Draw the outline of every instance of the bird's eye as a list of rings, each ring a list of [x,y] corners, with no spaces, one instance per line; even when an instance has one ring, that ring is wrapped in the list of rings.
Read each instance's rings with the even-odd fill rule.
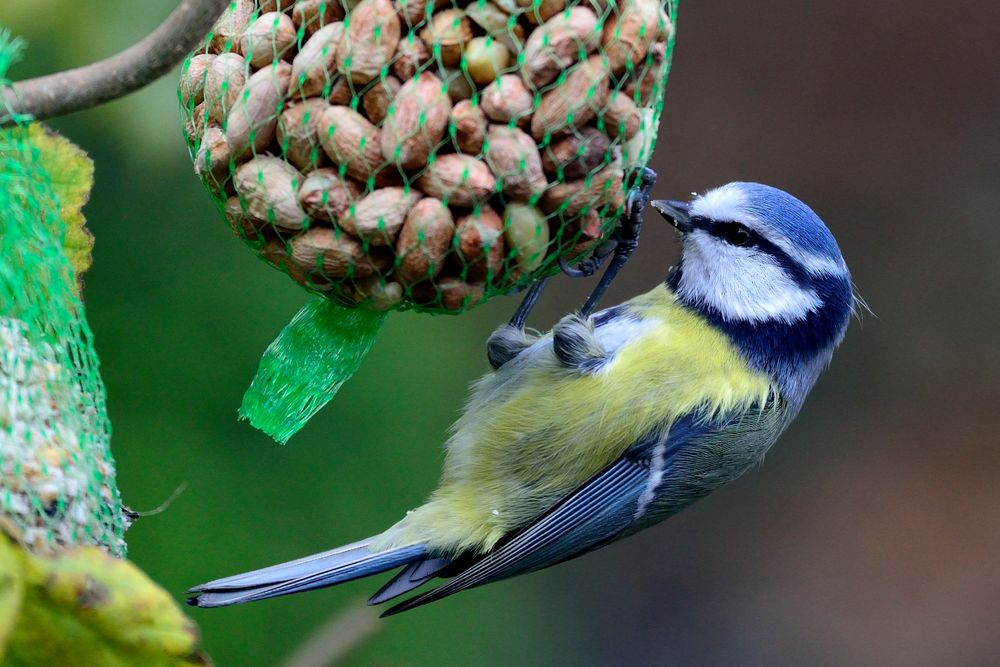
[[[731,222],[718,224],[715,229],[717,235],[730,244],[739,247],[746,247],[752,245],[753,238],[749,230],[739,223]]]

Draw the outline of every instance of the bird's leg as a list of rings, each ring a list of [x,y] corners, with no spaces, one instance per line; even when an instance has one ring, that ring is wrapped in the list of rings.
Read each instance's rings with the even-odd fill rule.
[[[547,276],[534,283],[528,291],[508,325],[522,330],[528,316],[540,297],[543,290],[548,283],[549,277]]]
[[[573,277],[587,277],[597,272],[607,257],[612,256],[611,262],[595,288],[576,317],[582,320],[587,319],[603,294],[637,247],[643,218],[643,211],[649,201],[651,190],[656,180],[656,172],[646,167],[641,174],[638,186],[630,190],[626,206],[626,212],[621,223],[609,240],[596,248],[593,253],[576,267],[569,266],[564,259],[560,259],[560,266],[563,272]],[[547,276],[531,286],[511,320],[493,332],[487,342],[487,355],[492,368],[498,369],[533,343],[538,337],[527,333],[524,328],[525,321],[540,297],[549,280]],[[566,345],[567,350],[577,349],[579,345]],[[593,356],[593,350],[588,350],[588,356]]]
[[[494,369],[498,369],[533,343],[538,338],[526,332],[524,328],[525,321],[540,297],[550,277],[546,277],[537,281],[531,286],[514,315],[508,323],[499,327],[492,333],[487,342],[487,353],[488,361]]]
[[[598,260],[595,270],[607,255],[613,253],[612,259],[597,285],[580,311],[566,316],[552,328],[553,350],[556,357],[566,366],[582,372],[592,372],[601,367],[607,357],[607,353],[596,335],[595,327],[590,315],[603,294],[637,247],[645,208],[649,201],[650,191],[656,180],[656,172],[647,168],[642,172],[638,186],[630,191],[625,216],[613,235],[608,248],[602,253],[594,253]]]
[[[638,246],[640,232],[643,220],[643,212],[650,199],[650,192],[657,179],[656,172],[649,168],[644,168],[637,186],[630,190],[626,205],[626,212],[621,224],[611,238],[615,241],[613,257],[605,272],[580,311],[580,315],[587,317],[593,310],[618,273]]]

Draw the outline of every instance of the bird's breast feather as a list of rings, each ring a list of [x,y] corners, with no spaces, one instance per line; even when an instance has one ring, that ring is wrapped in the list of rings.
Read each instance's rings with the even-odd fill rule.
[[[750,368],[726,337],[694,312],[667,298],[640,299],[628,303],[624,315],[596,328],[595,336],[614,349],[607,363],[597,373],[568,372],[540,340],[526,357],[479,382],[449,442],[442,485],[434,497],[452,507],[444,513],[486,535],[498,536],[531,520],[622,455],[635,443],[658,431],[666,432],[677,419],[696,412],[708,419],[765,404],[774,390],[770,378]]]

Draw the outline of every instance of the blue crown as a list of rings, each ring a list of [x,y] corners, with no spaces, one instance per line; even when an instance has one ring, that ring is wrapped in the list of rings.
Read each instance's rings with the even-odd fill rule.
[[[836,260],[842,260],[841,251],[833,235],[816,213],[799,199],[779,189],[764,184],[745,182],[735,182],[726,187],[738,188],[746,197],[745,210],[786,237],[801,250]]]

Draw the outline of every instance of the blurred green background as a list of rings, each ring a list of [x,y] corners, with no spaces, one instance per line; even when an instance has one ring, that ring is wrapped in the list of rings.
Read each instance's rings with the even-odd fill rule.
[[[480,589],[383,622],[378,634],[348,660],[350,665],[996,665],[1000,611],[1000,351],[1000,90],[995,30],[1000,17],[995,3],[866,0],[826,3],[696,1],[684,2],[664,121],[653,165],[661,177],[655,195],[675,198],[735,179],[758,180],[783,187],[811,204],[837,234],[860,291],[877,315],[856,324],[798,420],[758,471],[651,531],[555,569]],[[86,212],[97,239],[95,267],[87,278],[87,307],[107,383],[120,485],[130,507],[155,509],[183,483],[187,487],[163,513],[140,519],[127,535],[132,559],[178,596],[193,583],[329,548],[376,532],[422,500],[436,482],[443,440],[472,379],[485,370],[484,337],[516,307],[516,299],[498,299],[458,319],[394,313],[361,373],[288,445],[281,448],[234,417],[263,350],[308,295],[258,261],[232,236],[193,174],[182,140],[172,77],[124,100],[53,123],[97,161],[97,188]],[[28,58],[12,75],[23,78],[92,61],[125,47],[154,28],[176,3],[166,0],[79,2],[0,2],[0,23],[29,40]],[[205,646],[219,665],[275,665],[327,619],[370,594],[377,580],[241,607],[192,613],[203,629]],[[645,290],[662,277],[678,250],[672,234],[651,217],[642,248],[605,303]],[[580,303],[590,285],[561,278],[550,288],[531,324],[545,326]]]

